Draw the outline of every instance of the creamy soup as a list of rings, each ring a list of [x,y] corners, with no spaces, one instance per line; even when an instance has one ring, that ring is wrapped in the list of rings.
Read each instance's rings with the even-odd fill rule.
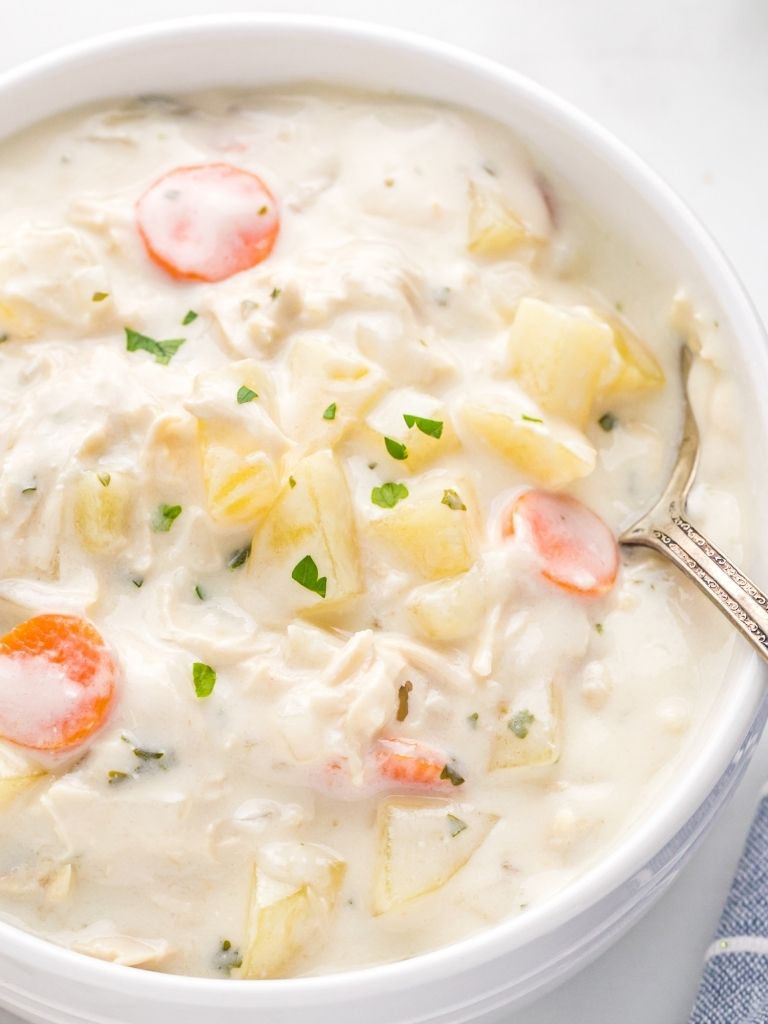
[[[660,281],[497,124],[450,107],[316,89],[143,99],[70,113],[5,142],[0,161],[0,569],[0,914],[4,920],[84,953],[132,966],[224,978],[306,975],[406,958],[467,936],[548,898],[600,859],[661,796],[691,751],[725,672],[731,641],[702,598],[653,554],[620,552],[614,537],[658,495],[672,463],[682,413],[672,301],[680,282]],[[737,420],[731,385],[717,368],[717,324],[697,323],[704,352],[693,383],[705,454],[694,503],[701,524],[738,555],[739,469],[728,456]]]

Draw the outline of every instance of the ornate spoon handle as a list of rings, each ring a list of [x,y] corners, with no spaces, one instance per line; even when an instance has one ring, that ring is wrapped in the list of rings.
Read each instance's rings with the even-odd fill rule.
[[[640,545],[651,548],[669,559],[712,600],[720,610],[745,636],[764,659],[768,661],[768,598],[751,580],[725,557],[722,552],[686,519],[686,499],[695,474],[699,449],[698,428],[687,396],[687,379],[692,361],[690,350],[685,345],[681,354],[686,406],[682,437],[677,459],[666,491],[656,505],[641,519],[621,535],[620,542],[627,545]]]

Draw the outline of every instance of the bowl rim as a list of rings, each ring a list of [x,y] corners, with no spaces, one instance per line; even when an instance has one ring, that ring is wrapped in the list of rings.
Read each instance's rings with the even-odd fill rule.
[[[307,1005],[307,1000],[332,1003],[343,987],[348,997],[384,993],[395,983],[400,987],[437,981],[506,955],[564,925],[620,887],[657,855],[699,808],[737,753],[765,700],[761,667],[755,654],[737,648],[729,662],[726,675],[741,676],[741,694],[724,711],[708,747],[708,767],[694,774],[640,822],[635,822],[622,839],[614,841],[607,856],[587,868],[561,890],[521,916],[506,919],[451,944],[407,959],[315,976],[229,983],[224,979],[168,974],[121,966],[85,956],[0,920],[0,937],[5,953],[42,974],[75,977],[82,983],[124,992],[142,989],[145,996],[169,1002],[177,995],[200,998],[212,996],[217,1007],[258,1006],[263,995],[274,1005]],[[160,20],[99,35],[53,50],[0,74],[0,98],[22,92],[39,79],[73,72],[77,66],[110,52],[136,50],[149,40],[172,43],[207,34],[258,33],[266,29],[318,36],[334,36],[361,46],[383,45],[417,54],[428,62],[450,64],[462,74],[488,79],[581,137],[582,146],[611,165],[634,190],[642,193],[673,234],[696,247],[698,265],[707,287],[728,312],[735,332],[748,340],[754,377],[768,381],[768,349],[765,331],[745,289],[714,239],[675,191],[632,150],[591,117],[525,75],[481,55],[419,33],[356,19],[293,13],[250,13],[193,16]],[[768,436],[768,411],[756,408],[763,436]],[[41,119],[34,117],[22,123],[29,127]],[[50,114],[68,108],[54,106]]]

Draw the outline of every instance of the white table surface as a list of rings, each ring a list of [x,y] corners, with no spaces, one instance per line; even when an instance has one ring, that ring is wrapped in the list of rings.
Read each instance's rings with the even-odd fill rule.
[[[687,200],[724,247],[768,323],[768,294],[764,236],[768,218],[768,149],[765,138],[768,111],[768,5],[761,0],[645,0],[642,4],[621,0],[393,0],[309,0],[302,3],[195,0],[66,0],[0,0],[0,70],[57,46],[104,31],[174,16],[230,11],[266,10],[332,14],[383,22],[433,35],[488,55],[523,72],[582,107],[644,156]],[[669,892],[634,930],[584,972],[528,1009],[507,1017],[508,1024],[682,1024],[695,994],[702,952],[712,935],[762,784],[768,776],[768,736],[763,742],[737,794],[696,856]],[[0,1009],[0,1024],[17,1023]]]

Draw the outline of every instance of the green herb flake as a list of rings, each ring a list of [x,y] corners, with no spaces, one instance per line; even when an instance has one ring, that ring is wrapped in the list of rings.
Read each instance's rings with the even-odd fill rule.
[[[271,293],[270,292],[270,297],[273,301],[277,299],[282,293],[282,289],[278,287],[274,287]]]
[[[237,392],[236,398],[238,404],[245,404],[250,402],[259,397],[257,392],[245,385],[242,385]]]
[[[152,529],[156,532],[169,532],[174,522],[182,514],[182,507],[179,505],[172,505],[163,504],[158,507],[155,513],[152,523]]]
[[[221,942],[219,949],[214,957],[214,966],[219,970],[228,973],[233,969],[241,967],[243,961],[239,950],[233,947],[231,941],[226,939]]]
[[[467,721],[471,729],[476,729],[479,721],[479,712],[474,712],[467,717]]]
[[[138,590],[142,587],[144,582],[143,578],[132,578],[131,582]]]
[[[206,599],[206,596],[200,584],[199,584],[194,587],[194,592],[198,599],[202,601]]]
[[[268,210],[268,206],[266,205],[262,205],[257,212],[259,216],[263,216],[267,214]]]
[[[163,758],[165,755],[165,751],[156,751],[148,750],[143,748],[135,747],[133,750],[133,754],[139,759],[143,761],[157,761]]]
[[[529,710],[525,709],[516,713],[509,721],[508,727],[516,737],[522,740],[528,736],[529,732],[529,728],[536,718]]]
[[[466,511],[467,507],[463,502],[457,491],[453,489],[445,489],[441,501],[442,504],[446,505],[449,509],[454,510]]]
[[[319,577],[317,565],[311,555],[307,555],[299,561],[293,570],[291,576],[293,580],[312,592],[317,594],[322,598],[326,598],[327,577]]]
[[[447,818],[449,828],[451,837],[455,838],[455,837],[468,828],[468,824],[454,814],[448,813]]]
[[[103,301],[109,297],[109,293],[104,292],[100,291],[95,291],[92,296],[92,301],[95,303],[99,303]]]
[[[37,484],[31,484],[21,489],[21,493],[24,494],[33,493],[37,491]]]
[[[442,435],[444,425],[442,421],[439,421],[417,416],[412,414],[404,414],[403,417],[406,424],[409,428],[415,427],[420,431],[426,435],[439,440]]]
[[[108,473],[102,473],[97,475],[98,482],[104,487],[108,487],[111,481],[111,475]]]
[[[408,488],[404,484],[395,482],[387,482],[378,487],[374,487],[371,492],[371,502],[381,508],[394,508],[399,501],[403,500],[409,496]]]
[[[184,326],[186,326],[193,322],[198,318],[199,314],[195,310],[190,309],[185,315],[180,323]]]
[[[135,331],[125,326],[126,342],[126,347],[129,352],[143,350],[154,356],[156,362],[162,365],[167,365],[181,346],[185,343],[186,339],[173,339],[158,341]]]
[[[9,334],[5,332],[1,332],[3,333],[0,333],[0,344],[7,342],[9,339]]]
[[[441,780],[449,780],[454,787],[464,784],[465,780],[457,770],[455,767],[446,762],[439,776]]]
[[[204,663],[194,662],[192,668],[192,675],[196,696],[200,699],[209,697],[213,691],[216,683],[217,677],[216,671],[210,666]]]
[[[116,785],[123,782],[129,778],[129,774],[126,772],[115,770],[110,770],[107,774],[109,785]]]
[[[323,419],[331,421],[335,419],[337,410],[337,404],[334,402],[329,405],[323,412]]]
[[[400,461],[407,459],[408,455],[408,450],[405,445],[389,437],[385,437],[384,441],[386,449],[390,456],[394,459]]]
[[[602,635],[604,632],[604,627],[603,623],[599,622],[595,624],[595,629],[598,634],[598,635]]]
[[[613,430],[617,423],[617,418],[612,412],[605,412],[598,420],[598,424],[604,431],[609,432]]]
[[[407,681],[398,688],[398,707],[396,716],[397,722],[402,722],[407,718],[409,711],[409,696],[413,689],[413,685],[411,681]]]
[[[251,552],[251,543],[248,544],[232,553],[227,561],[227,566],[230,570],[234,570],[243,566],[250,556]]]
[[[537,424],[543,424],[544,422],[543,418],[531,416],[527,414],[522,414],[521,419],[526,422]]]
[[[295,478],[291,475],[289,478],[288,482],[291,489],[295,488],[296,484],[296,482]]]

